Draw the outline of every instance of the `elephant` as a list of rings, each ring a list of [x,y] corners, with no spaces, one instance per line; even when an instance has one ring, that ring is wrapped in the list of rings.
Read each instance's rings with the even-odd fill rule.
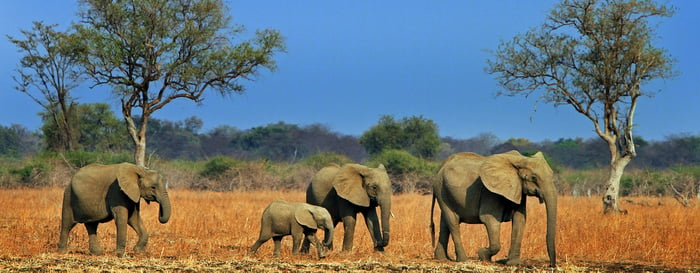
[[[512,221],[511,244],[507,259],[503,262],[508,265],[517,265],[522,263],[520,256],[521,242],[526,220],[526,196],[536,196],[546,207],[546,243],[551,266],[556,267],[555,233],[556,229],[557,199],[557,191],[553,181],[554,174],[540,151],[531,157],[523,156],[517,150],[504,153],[486,156],[466,152],[452,155],[444,160],[438,172],[438,177],[433,183],[433,195],[430,220],[430,227],[433,234],[434,255],[435,259],[448,259],[447,246],[450,234],[455,245],[456,261],[466,261],[466,255],[462,244],[459,223],[478,224],[485,224],[490,246],[478,249],[479,260],[488,261],[500,250],[500,223]],[[439,238],[436,246],[434,240],[434,231],[433,213],[436,200],[441,210]]]
[[[300,246],[303,238],[305,238],[313,243],[317,250],[319,258],[323,258],[327,255],[326,251],[332,243],[334,230],[334,226],[330,214],[325,208],[304,203],[290,202],[278,200],[268,205],[263,212],[261,222],[261,226],[259,239],[248,250],[254,254],[260,246],[271,238],[274,240],[274,256],[279,258],[282,238],[287,235],[292,235],[293,240],[292,253],[295,255],[299,253]],[[325,231],[323,246],[315,235],[319,228]]]
[[[119,257],[124,256],[127,234],[127,224],[138,234],[138,240],[132,251],[137,252],[145,252],[145,248],[148,241],[148,234],[140,216],[140,199],[142,198],[148,203],[154,201],[159,203],[159,222],[164,224],[168,222],[171,215],[171,206],[167,188],[167,182],[159,172],[129,163],[107,165],[92,164],[79,169],[65,189],[63,199],[61,228],[58,249],[58,253],[67,253],[68,234],[77,223],[83,223],[87,230],[89,238],[89,249],[92,254],[99,255],[105,254],[97,236],[98,225],[114,219],[117,233],[116,252]]]
[[[307,189],[306,196],[307,203],[324,207],[330,212],[335,226],[342,221],[344,226],[343,251],[352,251],[356,217],[359,212],[363,215],[376,251],[383,251],[390,241],[390,224],[392,187],[391,182],[384,166],[380,164],[377,168],[371,168],[358,164],[346,164],[342,166],[333,164],[323,168],[316,173]],[[376,209],[378,205],[381,210],[381,229]],[[305,239],[302,251],[308,251],[309,242]]]

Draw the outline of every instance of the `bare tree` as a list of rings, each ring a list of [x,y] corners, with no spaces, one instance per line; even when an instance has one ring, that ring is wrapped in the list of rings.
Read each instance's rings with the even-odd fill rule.
[[[51,150],[72,150],[76,148],[79,133],[75,124],[75,101],[69,92],[81,83],[81,73],[78,58],[81,51],[77,46],[74,34],[55,31],[56,25],[46,25],[41,22],[34,22],[32,30],[20,30],[26,39],[20,39],[7,35],[8,39],[24,54],[16,71],[19,75],[13,78],[17,84],[16,89],[24,93],[46,110],[49,115],[45,117],[51,119],[56,127],[55,139],[47,142]]]
[[[501,93],[509,96],[522,95],[528,96],[541,89],[540,101],[557,105],[568,105],[591,121],[599,137],[607,143],[610,153],[610,173],[603,201],[605,212],[622,212],[618,201],[621,177],[626,166],[636,155],[633,131],[635,125],[633,121],[638,100],[644,96],[652,97],[656,92],[642,89],[643,85],[659,78],[669,78],[675,76],[672,66],[673,60],[664,49],[656,48],[652,43],[654,32],[648,21],[651,17],[671,17],[674,11],[672,7],[657,5],[650,0],[631,1],[621,0],[564,0],[553,9],[544,25],[500,44],[494,59],[488,61],[487,71],[496,75],[496,79],[505,91]]]
[[[235,44],[234,39],[244,31],[243,26],[231,26],[227,8],[221,0],[155,0],[131,1],[81,0],[82,24],[76,26],[87,48],[84,64],[88,74],[97,85],[109,85],[121,101],[122,112],[130,135],[135,145],[135,161],[137,165],[145,166],[146,142],[146,130],[151,114],[176,99],[187,99],[200,103],[204,98],[205,91],[213,90],[222,95],[244,92],[244,88],[239,79],[251,80],[260,68],[275,69],[276,64],[272,57],[275,53],[284,51],[283,37],[275,30],[256,31],[256,38]],[[135,122],[134,108],[140,108],[139,120]]]

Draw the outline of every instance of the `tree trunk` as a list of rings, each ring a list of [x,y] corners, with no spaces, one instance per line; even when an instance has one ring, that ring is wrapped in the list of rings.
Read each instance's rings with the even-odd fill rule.
[[[123,109],[124,118],[127,124],[127,130],[132,138],[132,140],[134,143],[134,163],[138,166],[145,167],[146,159],[145,155],[146,153],[146,137],[147,121],[148,117],[144,114],[141,118],[141,122],[138,128],[134,122],[129,109]]]
[[[610,174],[608,180],[606,184],[606,191],[603,199],[604,213],[609,213],[613,212],[620,213],[627,213],[627,211],[623,210],[619,207],[619,203],[620,183],[625,167],[628,165],[632,158],[628,156],[624,156],[614,160],[611,163],[611,167]]]

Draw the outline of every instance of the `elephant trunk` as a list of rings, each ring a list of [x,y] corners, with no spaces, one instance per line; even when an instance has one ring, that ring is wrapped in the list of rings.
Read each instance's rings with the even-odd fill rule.
[[[171,215],[171,204],[167,192],[161,194],[156,201],[158,202],[160,206],[159,213],[159,222],[164,224],[168,222]]]
[[[323,243],[324,246],[330,249],[332,246],[334,235],[334,227],[331,222],[331,224],[326,226],[325,231],[325,233]]]
[[[556,264],[556,244],[555,242],[556,238],[557,198],[557,191],[552,184],[551,189],[546,189],[542,194],[545,203],[546,209],[547,224],[546,237],[546,241],[548,254],[550,258],[550,266],[555,268]]]
[[[387,201],[382,204],[378,204],[381,210],[381,225],[382,235],[381,242],[379,242],[380,246],[383,247],[387,246],[390,240],[390,226],[391,206],[390,201]]]

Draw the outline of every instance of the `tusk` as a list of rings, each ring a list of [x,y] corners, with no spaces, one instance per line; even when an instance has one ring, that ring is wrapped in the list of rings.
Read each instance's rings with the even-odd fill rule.
[[[390,212],[390,214],[392,218],[396,218],[394,214],[392,213],[394,212]]]

